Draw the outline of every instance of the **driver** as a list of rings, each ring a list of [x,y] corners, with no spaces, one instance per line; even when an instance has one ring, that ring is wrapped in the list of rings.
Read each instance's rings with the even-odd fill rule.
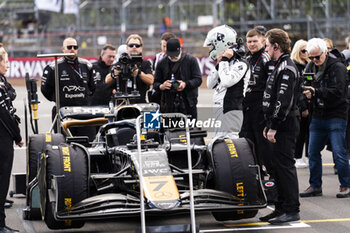
[[[209,53],[210,57],[218,64],[210,70],[207,80],[207,84],[208,88],[215,89],[213,99],[215,107],[214,108],[214,113],[216,120],[221,120],[221,128],[216,128],[215,136],[220,136],[230,134],[237,136],[237,138],[243,122],[243,108],[242,104],[250,77],[250,69],[248,64],[240,55],[242,51],[237,44],[236,38],[237,34],[234,29],[226,25],[222,25],[214,28],[208,32],[206,39],[202,47],[208,47],[211,49]]]

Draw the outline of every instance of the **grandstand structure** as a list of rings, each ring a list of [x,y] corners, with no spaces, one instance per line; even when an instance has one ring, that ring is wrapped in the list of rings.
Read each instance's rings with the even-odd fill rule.
[[[123,43],[129,34],[138,33],[144,38],[144,55],[152,55],[160,50],[160,34],[165,31],[171,31],[183,38],[185,50],[197,55],[207,55],[207,50],[202,47],[206,34],[213,26],[224,24],[231,25],[242,38],[248,30],[257,25],[263,25],[268,29],[276,27],[286,30],[294,41],[301,38],[326,37],[331,38],[340,49],[345,47],[344,38],[350,35],[350,0],[286,0],[282,1],[274,0],[71,0],[77,4],[79,11],[75,14],[64,14],[63,10],[56,12],[39,10],[34,0],[0,0],[0,40],[4,43],[12,57],[29,57],[34,56],[38,53],[60,52],[63,38],[70,36],[77,38],[80,46],[80,56],[98,56],[103,43],[110,43],[118,46]],[[66,0],[62,0],[62,10],[64,6]]]

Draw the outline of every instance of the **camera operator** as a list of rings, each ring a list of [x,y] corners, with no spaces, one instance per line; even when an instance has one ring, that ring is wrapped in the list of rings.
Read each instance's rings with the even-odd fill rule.
[[[102,48],[100,56],[98,61],[93,63],[93,67],[96,73],[96,89],[94,93],[90,98],[89,101],[90,105],[108,105],[112,95],[112,91],[114,87],[111,83],[107,84],[105,83],[105,79],[106,75],[110,73],[111,67],[115,60],[116,54],[116,49],[113,45],[109,44],[107,44]]]
[[[234,29],[226,25],[222,25],[214,28],[208,32],[206,39],[203,46],[211,49],[209,52],[210,57],[217,62],[216,67],[213,67],[207,79],[207,87],[215,90],[213,98],[215,106],[214,113],[216,120],[221,120],[221,128],[216,128],[216,136],[219,136],[229,134],[235,134],[238,138],[238,134],[242,126],[243,120],[243,108],[242,104],[243,100],[250,76],[250,71],[248,63],[242,59],[238,52],[240,47],[237,43],[237,34]],[[245,45],[241,45],[242,48]]]
[[[154,89],[157,91],[161,91],[161,112],[165,113],[178,112],[189,115],[193,118],[197,118],[198,87],[202,84],[202,78],[199,66],[196,58],[189,54],[185,53],[181,50],[180,41],[176,38],[172,38],[167,41],[167,51],[166,49],[167,58],[164,58],[158,62],[156,69],[155,76]]]
[[[114,86],[119,86],[121,92],[126,93],[124,92],[130,93],[133,89],[134,85],[136,84],[136,88],[139,92],[141,98],[134,99],[129,102],[136,103],[146,103],[146,98],[145,100],[146,93],[152,83],[153,85],[154,78],[152,74],[152,67],[150,62],[146,60],[141,61],[142,57],[143,43],[142,37],[136,34],[133,34],[128,37],[126,41],[127,49],[127,54],[122,54],[112,72],[106,76],[106,84],[113,83]],[[135,63],[133,58],[140,60]],[[136,83],[134,83],[134,78],[136,79]]]
[[[96,83],[95,76],[95,71],[92,66],[92,65],[88,60],[78,57],[78,46],[77,41],[73,38],[69,37],[64,40],[62,48],[63,53],[74,53],[74,55],[61,57],[57,60],[58,66],[60,106],[62,107],[67,106],[84,106],[88,105],[88,96],[92,95],[95,90]],[[41,93],[50,101],[55,101],[55,62],[52,62],[44,68],[41,86]],[[94,136],[87,130],[82,127],[70,128],[73,135],[85,136],[89,136],[90,142]],[[52,121],[56,115],[56,106],[52,110]],[[54,127],[55,131],[56,127]]]
[[[350,197],[350,174],[349,159],[347,154],[345,138],[347,121],[347,87],[346,83],[347,75],[347,70],[344,64],[333,53],[328,53],[325,41],[319,38],[313,38],[307,42],[307,49],[310,61],[304,71],[310,73],[315,73],[312,86],[304,86],[304,95],[313,102],[313,109],[312,120],[310,126],[309,153],[309,164],[310,176],[309,180],[310,186],[299,196],[304,197],[318,196],[322,195],[322,169],[321,152],[329,138],[331,144],[334,161],[338,172],[338,177],[340,184],[340,189],[336,196],[338,198]]]
[[[272,143],[272,167],[278,193],[277,201],[274,202],[275,210],[271,213],[259,219],[262,221],[267,221],[272,224],[282,224],[288,222],[300,220],[299,211],[299,201],[298,182],[294,158],[294,154],[296,139],[299,129],[299,111],[296,104],[300,89],[298,87],[299,79],[299,75],[297,67],[291,59],[289,54],[291,42],[287,33],[280,29],[271,29],[266,34],[266,49],[271,59],[277,61],[273,71],[268,78],[262,104],[266,121],[263,136]]]

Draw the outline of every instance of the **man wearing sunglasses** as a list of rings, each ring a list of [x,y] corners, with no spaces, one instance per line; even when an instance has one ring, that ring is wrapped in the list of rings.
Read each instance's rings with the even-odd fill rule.
[[[327,137],[331,144],[334,161],[338,172],[338,177],[340,184],[340,188],[336,196],[338,198],[350,197],[350,169],[346,146],[345,138],[347,122],[347,86],[346,82],[347,74],[347,70],[344,64],[332,53],[328,53],[326,42],[319,38],[313,38],[307,42],[307,49],[310,61],[306,67],[305,72],[314,73],[314,80],[311,86],[304,86],[304,95],[313,102],[313,109],[312,120],[310,126],[309,153],[309,164],[310,176],[309,180],[310,186],[299,196],[303,197],[322,196],[322,169],[321,152],[327,142]]]
[[[140,94],[140,98],[131,100],[132,103],[146,103],[146,99],[145,97],[147,91],[153,83],[154,79],[152,72],[152,66],[149,60],[144,60],[139,64],[135,64],[130,77],[128,80],[120,79],[119,80],[119,84],[122,92],[126,92],[130,93],[133,89],[133,78],[136,77],[136,87]],[[142,37],[137,34],[132,34],[127,38],[126,43],[126,49],[129,56],[142,56],[143,46],[143,42]],[[114,75],[108,74],[106,77],[106,84],[113,83],[114,87],[117,79],[119,78],[120,72],[118,69],[113,69]],[[119,60],[116,64],[118,65]]]
[[[78,46],[77,42],[74,38],[68,37],[63,42],[62,49],[63,53],[73,53],[74,55],[65,56],[60,58],[57,60],[58,66],[59,89],[60,103],[60,107],[71,106],[84,106],[88,105],[88,97],[93,94],[96,84],[95,75],[95,71],[92,66],[92,65],[88,60],[78,57]],[[41,86],[41,91],[48,100],[55,102],[55,63],[51,62],[44,68]],[[89,136],[89,141],[93,140],[94,135],[86,129],[82,127],[70,128],[72,134],[76,136]],[[52,120],[56,115],[56,107],[54,106],[52,110]]]

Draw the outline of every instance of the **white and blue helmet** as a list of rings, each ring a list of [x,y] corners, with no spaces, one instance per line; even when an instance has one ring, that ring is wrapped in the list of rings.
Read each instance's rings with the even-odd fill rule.
[[[235,30],[229,26],[225,25],[223,25],[214,28],[208,32],[207,36],[203,45],[203,47],[210,47],[211,49],[209,53],[210,57],[214,60],[217,60],[217,55],[224,51],[228,48],[233,47],[236,43],[237,34]]]

